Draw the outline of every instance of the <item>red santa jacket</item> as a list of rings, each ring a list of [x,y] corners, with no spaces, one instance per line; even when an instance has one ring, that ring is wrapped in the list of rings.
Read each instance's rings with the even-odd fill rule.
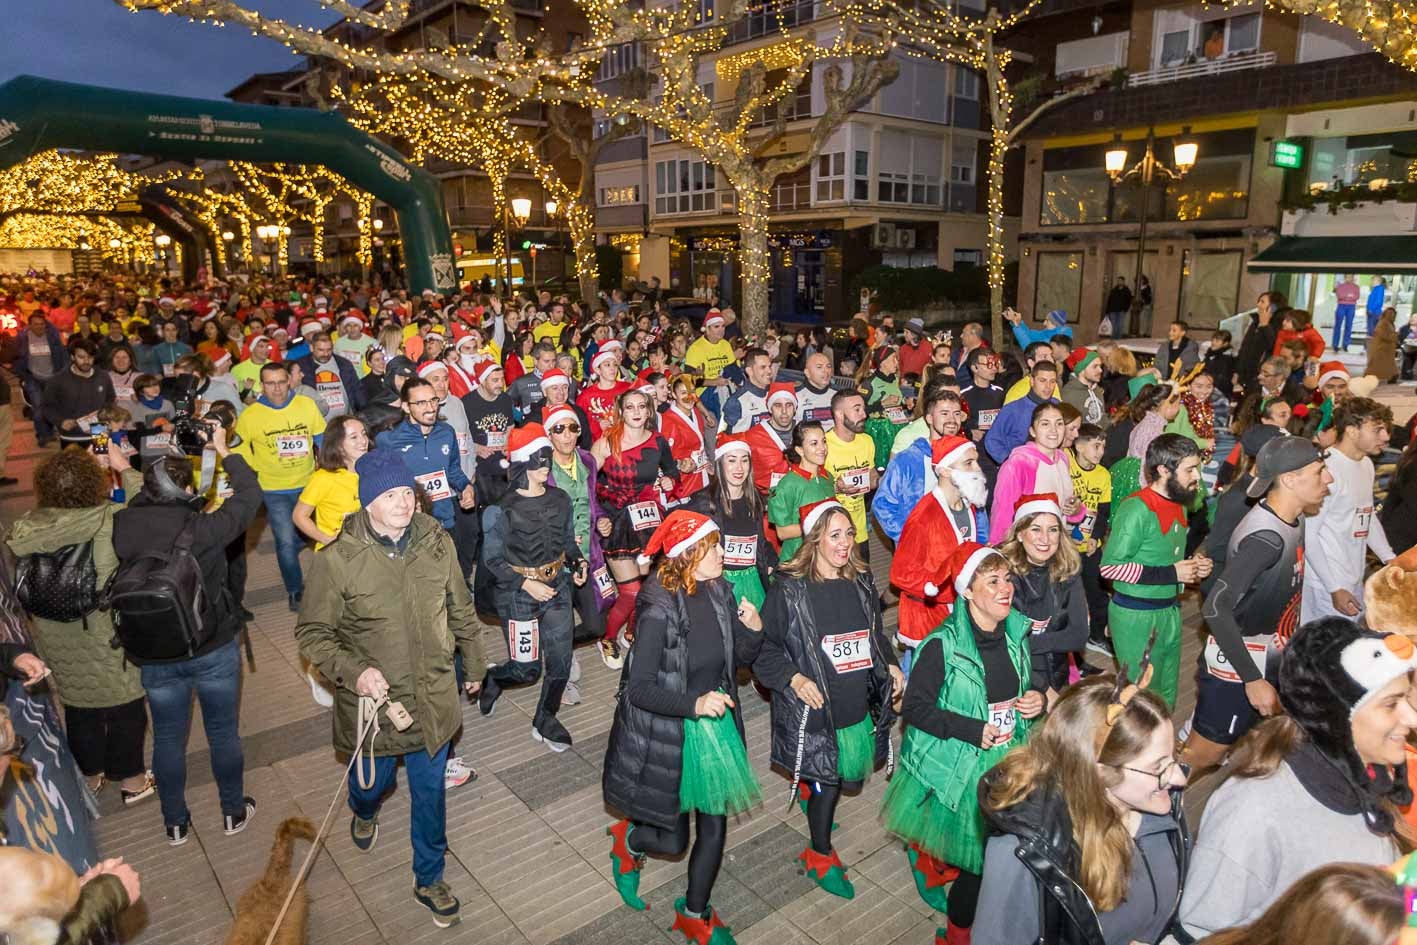
[[[981,541],[983,537],[975,535],[975,509],[967,503],[963,506],[968,513],[969,534],[960,534],[938,488],[932,488],[917,504],[906,519],[892,562],[889,581],[900,591],[897,638],[904,645],[915,646],[940,624],[948,614],[956,595],[948,576],[950,559],[957,547],[964,541]]]
[[[670,445],[672,458],[677,462],[687,459],[692,460],[695,467],[692,471],[680,473],[673,497],[677,499],[686,498],[709,484],[709,469],[712,451],[707,445],[708,427],[700,410],[696,408],[686,415],[676,402],[672,404],[660,416],[660,433]]]
[[[790,464],[785,454],[791,443],[791,437],[783,438],[767,421],[750,427],[744,437],[751,451],[755,487],[765,498],[780,478],[788,472]]]

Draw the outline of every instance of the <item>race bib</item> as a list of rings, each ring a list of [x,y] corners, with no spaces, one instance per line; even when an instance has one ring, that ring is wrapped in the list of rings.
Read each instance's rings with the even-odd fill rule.
[[[425,492],[430,500],[434,502],[451,498],[453,494],[448,480],[446,471],[437,471],[415,476],[415,480]]]
[[[501,451],[505,450],[508,439],[508,434],[506,430],[489,430],[487,433],[487,445],[491,450]]]
[[[169,433],[161,433],[151,434],[144,438],[143,443],[143,447],[150,452],[160,451],[165,452],[170,448],[172,441],[172,435]]]
[[[342,384],[338,383],[319,384],[318,393],[330,410],[343,411],[346,407],[346,398]]]
[[[531,663],[539,660],[539,622],[535,619],[523,621],[513,620],[508,621],[509,646],[511,657],[514,661],[522,663]]]
[[[872,663],[870,647],[870,630],[865,629],[847,633],[824,635],[820,646],[837,674],[842,674],[859,671],[870,667]]]
[[[162,370],[164,377],[170,377],[174,376],[175,370],[175,364],[169,363],[164,363],[162,366]]]
[[[1051,618],[1036,619],[1030,618],[1031,627],[1030,631],[1032,635],[1037,635],[1046,632],[1051,622]]]
[[[75,422],[80,430],[86,432],[90,432],[92,427],[99,423],[97,412],[95,411],[78,418]]]
[[[120,401],[126,400],[130,401],[134,399],[134,388],[130,385],[127,386],[114,386],[115,400]]]
[[[770,474],[770,491],[775,488],[786,474],[785,472],[774,472]]]
[[[842,471],[840,478],[844,484],[846,493],[852,495],[869,491],[870,473],[869,467],[858,467]]]
[[[731,536],[725,535],[723,539],[724,555],[723,565],[742,568],[756,565],[757,543],[757,536]]]
[[[618,590],[606,567],[602,566],[594,571],[592,575],[595,589],[601,597],[613,597],[618,595]]]
[[[631,524],[634,531],[642,531],[655,528],[660,524],[661,516],[658,504],[654,502],[645,502],[628,505],[627,510]]]
[[[709,464],[704,450],[694,450],[690,457],[694,471],[703,469]]]
[[[1223,652],[1215,636],[1209,636],[1207,641],[1204,653],[1208,672],[1215,678],[1228,682],[1237,683],[1242,682],[1241,678]],[[1263,678],[1265,672],[1267,660],[1268,640],[1250,640],[1244,641],[1251,658]]]
[[[458,432],[456,435],[460,456],[467,456],[472,450],[472,439],[470,434],[462,433]]]
[[[1083,519],[1078,526],[1080,533],[1083,538],[1091,537],[1096,520],[1096,511],[1086,510]]]
[[[218,476],[215,487],[215,491],[217,498],[222,499],[230,498],[234,495],[234,491],[231,487],[229,477],[224,471]]]
[[[1372,505],[1361,507],[1355,510],[1355,520],[1353,536],[1356,539],[1365,539],[1369,536],[1370,525],[1374,509]]]
[[[297,435],[284,435],[276,437],[276,451],[279,459],[297,459],[310,455],[310,441],[308,437]]]
[[[996,409],[982,410],[978,413],[976,424],[976,429],[986,431],[991,428],[1000,411],[997,407]]]
[[[892,424],[903,425],[909,421],[909,417],[907,412],[903,407],[898,406],[885,409],[885,416]]]
[[[1016,727],[1017,720],[1016,705],[1019,699],[1015,698],[1003,702],[993,703],[988,706],[988,723],[994,726],[1004,740],[1010,739]]]

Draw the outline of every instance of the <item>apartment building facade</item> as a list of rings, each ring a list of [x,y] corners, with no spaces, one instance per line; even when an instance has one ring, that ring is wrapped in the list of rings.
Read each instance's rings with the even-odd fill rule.
[[[1025,132],[1018,307],[1036,320],[1052,309],[1065,309],[1085,340],[1095,337],[1110,288],[1120,279],[1133,284],[1144,215],[1146,232],[1142,271],[1149,282],[1152,304],[1137,333],[1159,337],[1180,317],[1204,335],[1233,313],[1250,309],[1259,293],[1274,287],[1314,313],[1321,330],[1332,323],[1334,281],[1344,271],[1383,277],[1406,313],[1417,263],[1411,199],[1397,195],[1397,183],[1417,179],[1417,78],[1370,51],[1353,33],[1315,18],[1274,12],[1257,5],[1230,7],[1158,0],[1100,3],[1057,0],[1043,15],[1025,22],[1009,43],[1030,49],[1048,93],[1101,83],[1101,88],[1048,110]],[[1144,188],[1133,181],[1115,182],[1106,171],[1106,153],[1123,144],[1129,168],[1142,158],[1149,134],[1157,157],[1171,164],[1176,141],[1195,143],[1198,159],[1183,179]]]

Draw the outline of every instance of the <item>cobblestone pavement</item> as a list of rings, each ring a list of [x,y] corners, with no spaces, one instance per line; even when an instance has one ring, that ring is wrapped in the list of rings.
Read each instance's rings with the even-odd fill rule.
[[[575,740],[573,750],[555,756],[530,738],[536,689],[509,690],[490,720],[465,701],[464,728],[455,747],[480,776],[449,794],[447,879],[462,903],[462,923],[440,931],[412,896],[407,791],[398,788],[382,808],[380,841],[372,853],[360,854],[350,841],[343,801],[310,875],[309,942],[345,945],[412,945],[423,942],[493,945],[667,944],[674,899],[684,893],[685,863],[650,859],[641,886],[652,910],[639,914],[622,906],[612,884],[605,828],[613,821],[601,802],[600,774],[617,680],[591,647],[580,649],[582,703],[560,714]],[[224,939],[237,898],[263,871],[276,826],[285,816],[304,815],[318,823],[341,781],[344,764],[330,749],[329,715],[314,702],[300,666],[270,533],[260,518],[250,534],[247,604],[257,617],[249,629],[257,668],[244,674],[241,715],[248,792],[260,805],[251,827],[235,837],[224,836],[198,707],[195,711],[188,758],[192,838],[183,848],[168,848],[155,798],[124,810],[111,786],[98,801],[102,815],[95,826],[102,856],[122,855],[142,873],[143,901],[128,917],[125,940],[141,945],[207,945]],[[789,799],[786,779],[768,768],[768,704],[747,687],[743,689],[749,755],[765,788],[766,804],[730,824],[725,860],[712,901],[742,945],[831,945],[860,942],[928,944],[944,916],[933,915],[917,896],[900,845],[884,835],[875,816],[886,782],[880,773],[870,779],[861,795],[842,800],[834,842],[857,888],[853,902],[831,897],[798,873],[794,858],[806,844],[806,819]],[[18,423],[9,470],[22,484],[0,492],[0,516],[7,524],[33,504],[31,468],[47,452],[36,449],[29,423]],[[1195,665],[1195,602],[1187,608],[1186,668]],[[890,554],[873,540],[872,559],[882,587]],[[1178,719],[1188,715],[1194,698],[1193,681],[1183,677]],[[506,646],[490,627],[485,636],[490,659],[505,658]],[[886,620],[893,633],[894,607]]]

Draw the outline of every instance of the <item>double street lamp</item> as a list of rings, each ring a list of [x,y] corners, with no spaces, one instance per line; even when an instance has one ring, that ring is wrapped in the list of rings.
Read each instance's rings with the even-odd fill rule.
[[[270,224],[258,226],[256,230],[257,236],[261,239],[271,258],[271,273],[274,278],[278,276],[279,249],[280,241],[290,236],[292,230],[287,226]]]
[[[1105,156],[1105,169],[1114,184],[1133,182],[1140,186],[1141,192],[1138,246],[1133,284],[1133,296],[1129,320],[1129,333],[1134,336],[1139,334],[1139,317],[1142,306],[1141,284],[1152,186],[1157,182],[1180,181],[1195,166],[1198,155],[1198,144],[1190,140],[1188,125],[1173,143],[1173,166],[1169,166],[1155,156],[1155,128],[1148,128],[1144,156],[1135,164],[1127,168],[1129,152],[1118,134]]]

